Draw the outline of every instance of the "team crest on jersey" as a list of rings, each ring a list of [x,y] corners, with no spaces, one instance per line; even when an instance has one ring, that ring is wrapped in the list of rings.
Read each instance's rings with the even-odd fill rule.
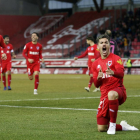
[[[7,49],[10,49],[10,46],[7,46]]]
[[[92,50],[94,50],[93,46],[91,49]]]
[[[39,46],[35,47],[38,49],[36,50],[39,50]]]
[[[112,61],[108,61],[108,66],[111,66],[112,65]]]

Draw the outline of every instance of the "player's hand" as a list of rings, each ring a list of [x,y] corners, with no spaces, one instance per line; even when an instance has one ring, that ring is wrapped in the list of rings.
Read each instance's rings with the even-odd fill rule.
[[[101,67],[100,68],[97,79],[98,80],[102,79],[103,75],[103,73]]]
[[[74,57],[74,60],[77,60],[78,58],[79,57]]]
[[[106,74],[109,75],[114,75],[114,71],[112,71],[108,65],[109,64],[106,64],[107,66]]]
[[[32,59],[28,59],[29,64],[30,63],[33,63],[35,61]]]
[[[91,59],[91,62],[94,62],[95,60],[96,59]]]
[[[6,54],[4,53],[3,53],[1,58],[2,60],[6,60],[7,58]]]
[[[12,56],[14,60],[16,57],[16,55],[15,55]]]

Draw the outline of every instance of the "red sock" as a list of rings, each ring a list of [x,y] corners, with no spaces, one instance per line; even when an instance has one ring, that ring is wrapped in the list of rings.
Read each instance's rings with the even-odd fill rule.
[[[34,86],[35,88],[33,89],[37,89],[39,84],[39,75],[35,75],[35,81]]]
[[[122,131],[122,126],[120,124],[116,124],[116,131]]]
[[[90,88],[93,82],[93,77],[90,77],[89,83],[88,86]]]
[[[10,86],[11,82],[11,74],[8,74],[8,86]]]
[[[4,76],[2,76],[3,84],[5,88],[6,86],[6,77]]]
[[[109,100],[109,110],[110,118],[110,122],[115,123],[116,123],[116,121],[118,109],[119,104],[118,99],[114,100]]]

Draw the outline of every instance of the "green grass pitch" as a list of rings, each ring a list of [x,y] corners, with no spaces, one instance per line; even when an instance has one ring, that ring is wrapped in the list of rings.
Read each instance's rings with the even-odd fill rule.
[[[12,75],[11,91],[3,91],[3,86],[1,81],[0,98],[0,140],[140,140],[140,131],[134,132],[130,131],[116,132],[116,135],[107,135],[106,132],[100,134],[97,130],[96,119],[96,110],[98,106],[99,102],[100,92],[94,93],[91,90],[89,93],[84,90],[84,87],[87,86],[89,80],[89,76],[85,75],[40,75],[40,80],[38,92],[38,95],[33,95],[34,81],[28,80],[27,74],[21,75]],[[135,126],[140,129],[140,75],[125,75],[124,80],[124,84],[127,90],[127,94],[128,96],[127,100],[123,105],[119,107],[119,110],[126,112],[118,112],[117,124],[122,120],[126,120],[130,124]],[[95,88],[92,86],[92,90]],[[135,111],[137,112],[130,112]]]

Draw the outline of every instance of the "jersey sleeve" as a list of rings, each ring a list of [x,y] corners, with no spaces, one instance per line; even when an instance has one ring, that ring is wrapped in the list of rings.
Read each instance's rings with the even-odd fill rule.
[[[99,58],[100,57],[101,57],[100,53],[98,49],[96,49],[95,52],[95,60]]]
[[[42,55],[42,45],[41,45],[39,53],[39,58],[42,59],[43,58]]]
[[[123,78],[124,74],[124,68],[122,60],[119,56],[116,56],[115,59],[115,66],[114,77],[121,78]]]
[[[97,66],[97,62],[95,60],[92,64],[92,68],[93,76],[93,81],[96,88],[97,86],[97,88],[101,85],[102,81],[101,80],[97,80],[98,74],[98,72],[96,68]]]
[[[25,59],[28,59],[27,52],[28,54],[28,46],[27,43],[24,47],[23,52],[22,54]]]
[[[4,42],[3,38],[0,34],[0,45],[2,48],[6,48],[6,46]]]
[[[12,43],[10,47],[11,52],[14,52]]]
[[[88,53],[88,47],[87,49],[82,55],[78,56],[78,58],[82,58],[86,56]]]

